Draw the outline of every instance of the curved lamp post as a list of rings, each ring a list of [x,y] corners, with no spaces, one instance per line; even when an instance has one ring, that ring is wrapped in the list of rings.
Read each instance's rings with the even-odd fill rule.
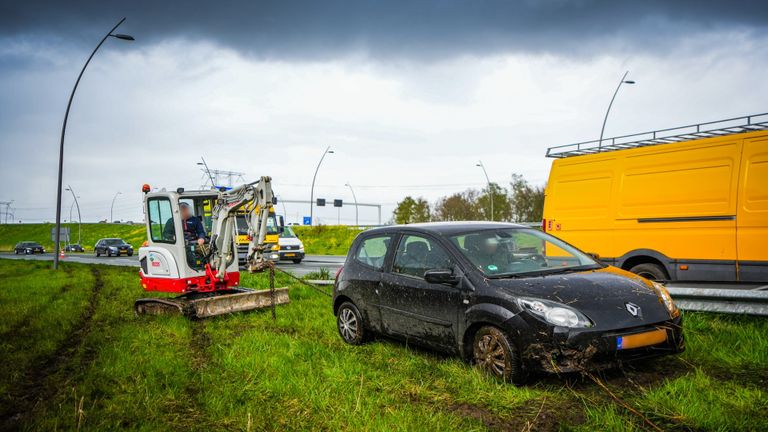
[[[320,167],[324,159],[327,154],[332,154],[335,152],[332,150],[330,150],[330,146],[328,146],[321,157],[315,170],[313,178],[311,187],[310,208],[310,226],[314,225],[313,209],[314,207],[314,189],[316,177]]]
[[[354,190],[350,182],[348,180],[345,186],[347,186],[351,190],[355,204],[355,225],[359,225],[359,219],[358,204]]]
[[[627,74],[628,76],[629,71],[626,71],[622,77],[612,97],[605,115],[604,121],[602,125],[600,136],[599,144],[599,148],[601,148],[602,144],[603,137],[604,131],[609,113],[616,96],[622,84],[635,84],[635,80],[626,80]]]
[[[77,202],[77,197],[70,185],[67,185],[66,191],[70,191],[73,197],[75,206],[77,207],[78,219],[78,244],[81,244],[81,215],[78,200]],[[70,222],[71,220],[71,208],[70,210]],[[56,256],[58,256],[58,252],[57,250]],[[58,238],[58,231],[57,233],[57,240]]]
[[[124,34],[118,34],[112,33],[126,20],[123,17],[99,42],[84,64],[80,72],[70,95],[65,114],[61,134],[58,171],[57,200],[56,211],[55,244],[54,265],[54,269],[58,269],[59,262],[60,244],[59,240],[61,227],[61,212],[62,190],[63,168],[64,142],[68,116],[69,114],[74,96],[79,83],[89,63],[98,50],[106,40],[110,37],[122,40],[131,41],[135,40],[132,36]]]
[[[494,197],[492,187],[486,170],[482,161],[477,161],[479,162],[475,165],[483,170],[483,171],[487,181],[489,191],[490,211],[490,218],[492,222],[494,219],[494,210],[493,201]]]
[[[118,191],[113,198],[111,205],[110,214],[110,218],[108,222],[111,223],[114,221],[113,216],[113,210],[115,201],[118,195],[122,194],[120,193],[122,192]]]

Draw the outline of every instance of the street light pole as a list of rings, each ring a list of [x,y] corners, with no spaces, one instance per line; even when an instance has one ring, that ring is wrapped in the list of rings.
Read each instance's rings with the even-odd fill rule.
[[[56,216],[55,239],[54,269],[58,269],[59,265],[61,218],[62,184],[63,182],[63,163],[65,134],[68,117],[76,90],[83,75],[87,67],[91,60],[102,45],[110,36],[118,39],[132,41],[134,37],[123,34],[113,34],[114,31],[124,22],[126,18],[122,18],[99,42],[84,64],[80,72],[70,95],[62,125],[58,169],[57,195]]]
[[[483,171],[487,181],[489,191],[490,211],[490,218],[492,222],[494,219],[494,207],[493,203],[494,199],[493,189],[486,170],[482,161],[478,161],[476,165],[477,167],[481,167],[482,171]]]
[[[115,201],[118,195],[122,194],[120,193],[122,192],[118,191],[113,198],[111,205],[110,214],[110,218],[108,222],[111,223],[114,221],[113,216],[113,210]]]
[[[345,185],[351,190],[355,204],[355,225],[359,225],[359,219],[358,204],[354,190],[350,182],[348,180]]]
[[[66,190],[71,192],[72,195],[74,200],[75,205],[77,209],[78,215],[78,244],[81,244],[81,225],[82,223],[80,210],[78,200],[77,202],[77,197],[70,185],[67,185],[67,186]],[[58,232],[57,234],[57,240],[58,238]],[[55,256],[58,256],[58,252],[57,250],[57,255]],[[71,216],[70,219],[71,221]]]
[[[315,170],[313,178],[311,187],[310,208],[310,226],[314,225],[313,209],[314,207],[314,188],[317,174],[322,163],[324,159],[327,154],[332,154],[335,152],[332,150],[330,150],[330,146],[328,146],[321,157]]]
[[[616,96],[622,84],[635,84],[635,80],[626,80],[627,74],[628,76],[629,71],[626,71],[622,77],[612,97],[605,115],[601,130],[599,144],[599,148],[601,148],[603,139],[604,131],[609,113]]]

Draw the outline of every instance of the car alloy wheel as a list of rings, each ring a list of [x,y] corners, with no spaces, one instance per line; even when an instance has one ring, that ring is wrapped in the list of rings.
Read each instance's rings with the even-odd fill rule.
[[[337,316],[337,327],[340,335],[345,342],[349,344],[356,345],[362,344],[365,339],[365,331],[361,315],[355,306],[351,303],[345,302],[339,308]]]
[[[475,336],[473,348],[474,362],[483,370],[493,376],[506,382],[510,382],[516,384],[520,384],[524,382],[524,376],[521,363],[517,351],[502,331],[495,327],[486,326],[479,329]]]

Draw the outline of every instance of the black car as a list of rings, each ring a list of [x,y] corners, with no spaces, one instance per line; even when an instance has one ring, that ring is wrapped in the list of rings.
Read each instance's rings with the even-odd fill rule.
[[[84,248],[79,244],[69,244],[65,246],[64,251],[67,252],[84,252]]]
[[[611,366],[623,361],[681,352],[684,348],[681,315],[664,287],[634,274],[602,264],[574,247],[546,233],[513,224],[456,222],[406,225],[373,229],[360,234],[353,243],[343,267],[336,276],[333,307],[339,333],[346,343],[361,344],[373,334],[381,334],[458,355],[508,382],[522,383],[530,371],[571,372]]]
[[[14,253],[17,254],[37,254],[37,253],[41,254],[45,253],[44,247],[40,244],[36,242],[27,241],[21,242],[15,245]]]
[[[123,255],[132,256],[134,252],[133,247],[122,239],[118,238],[105,238],[98,241],[94,247],[95,254],[97,257],[103,254],[107,256],[118,256]]]

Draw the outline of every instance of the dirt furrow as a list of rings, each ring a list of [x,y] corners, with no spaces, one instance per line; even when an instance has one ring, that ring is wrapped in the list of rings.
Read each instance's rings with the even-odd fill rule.
[[[10,397],[11,403],[0,411],[0,430],[17,430],[28,419],[30,415],[40,403],[49,400],[64,387],[54,378],[64,376],[66,380],[77,368],[72,364],[72,360],[81,348],[85,339],[92,329],[93,316],[98,306],[99,295],[104,285],[100,272],[96,267],[90,267],[94,280],[88,304],[77,322],[52,354],[39,358],[32,362],[25,372],[23,380]]]

